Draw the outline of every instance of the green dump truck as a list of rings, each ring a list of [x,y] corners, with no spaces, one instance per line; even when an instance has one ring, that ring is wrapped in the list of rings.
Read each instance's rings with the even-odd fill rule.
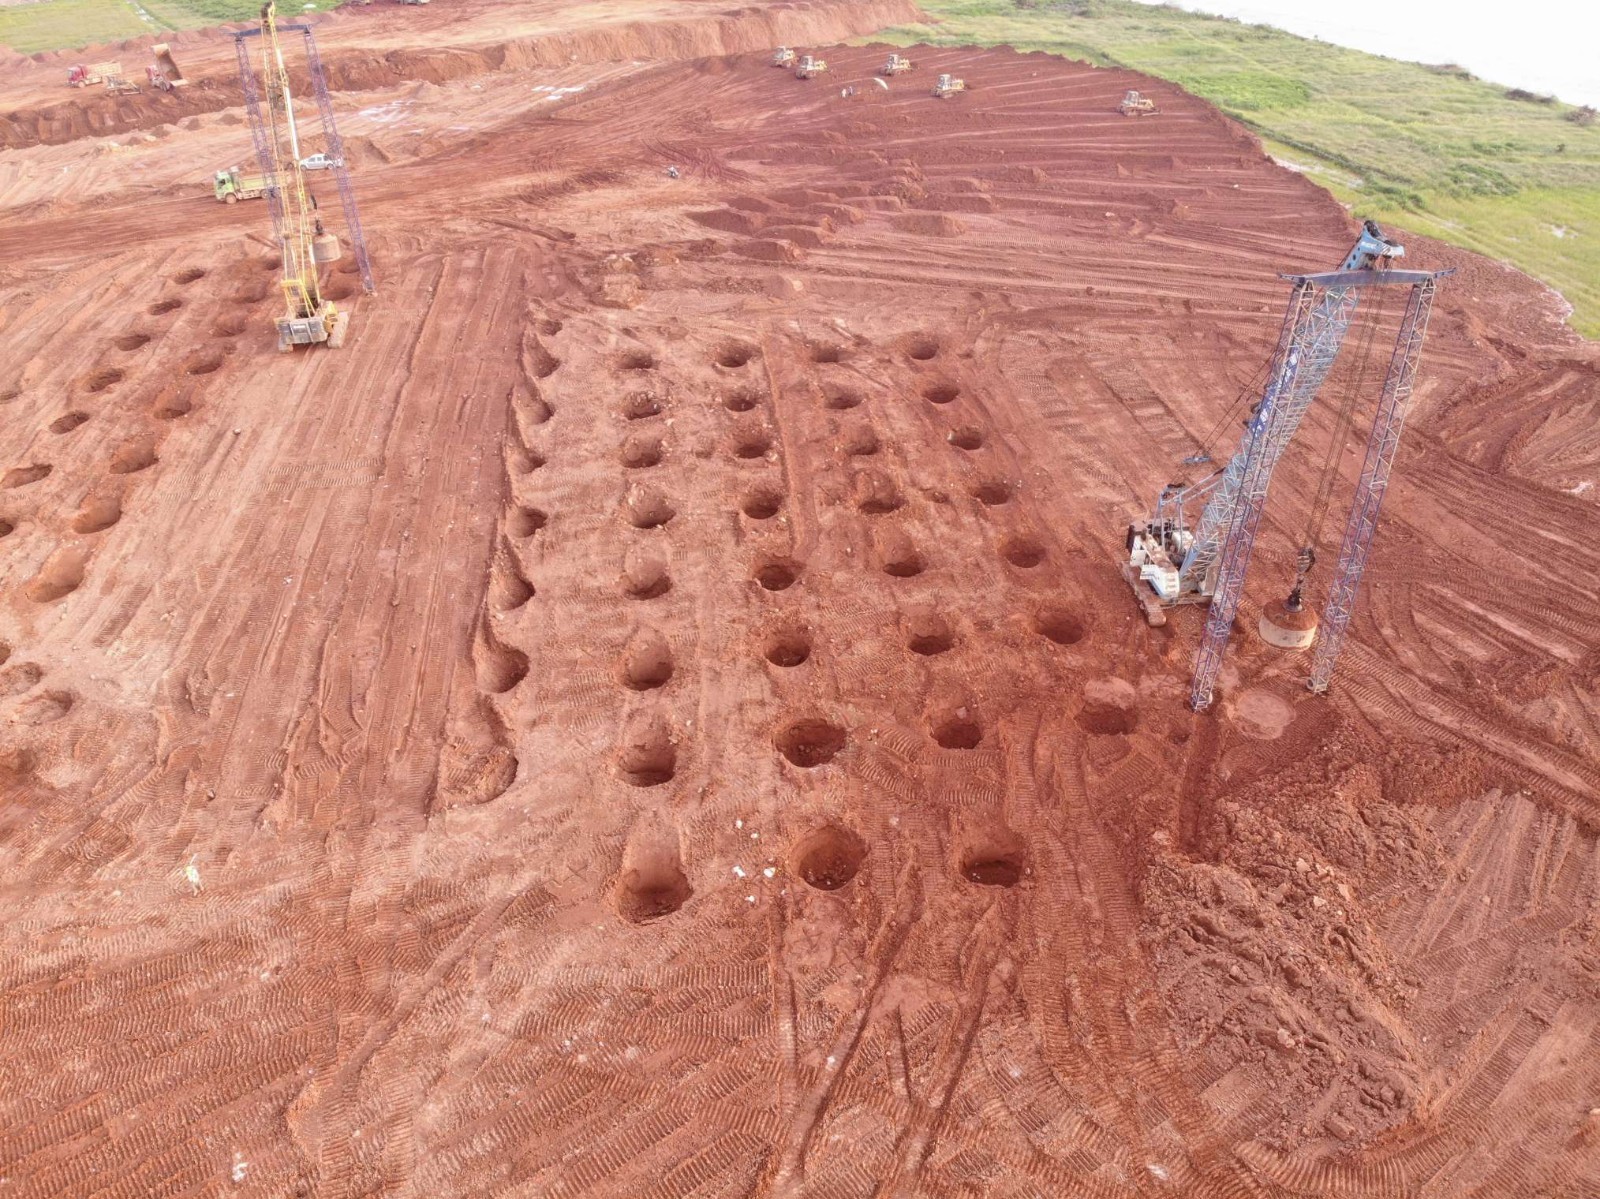
[[[216,200],[231,204],[241,199],[253,199],[265,196],[268,190],[264,176],[243,174],[237,166],[226,170],[216,171],[214,178],[214,191]]]

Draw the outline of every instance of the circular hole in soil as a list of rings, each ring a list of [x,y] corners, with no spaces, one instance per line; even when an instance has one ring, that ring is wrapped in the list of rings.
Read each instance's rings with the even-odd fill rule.
[[[15,401],[21,397],[21,389],[11,388],[0,392],[0,403],[10,403]]]
[[[119,475],[137,473],[154,465],[157,461],[155,441],[153,437],[139,437],[126,442],[113,453],[109,468],[111,473]]]
[[[826,408],[833,410],[848,410],[858,407],[863,401],[863,397],[860,392],[846,387],[830,385],[824,391]]]
[[[148,315],[163,315],[183,307],[183,300],[175,298],[170,298],[153,303],[147,310]]]
[[[628,735],[619,749],[617,759],[619,772],[624,781],[633,786],[643,788],[659,786],[674,778],[676,763],[676,751],[664,726],[652,725]]]
[[[775,739],[776,748],[793,765],[803,768],[812,768],[831,762],[844,747],[847,739],[843,728],[819,718],[809,718],[794,722],[779,732]]]
[[[524,506],[519,506],[513,509],[508,519],[508,528],[512,536],[520,539],[531,536],[545,527],[548,522],[548,515],[540,509]]]
[[[984,437],[980,430],[969,426],[954,429],[946,436],[949,444],[966,451],[974,451],[982,447],[984,443]]]
[[[974,486],[971,492],[973,497],[986,506],[999,506],[1007,503],[1013,498],[1014,490],[1009,482],[997,480],[986,480]]]
[[[537,327],[542,336],[553,336],[560,333],[564,326],[561,320],[547,317],[540,320]]]
[[[734,369],[747,365],[758,353],[756,347],[747,343],[730,343],[720,349],[715,356],[715,362],[720,367]]]
[[[907,646],[912,652],[922,656],[932,656],[948,652],[955,645],[955,637],[947,620],[938,614],[930,612],[912,613],[907,619]]]
[[[799,579],[800,569],[797,563],[787,560],[775,560],[762,565],[754,572],[754,578],[763,589],[774,592],[786,590]]]
[[[971,717],[952,714],[938,718],[932,725],[930,731],[935,742],[942,748],[956,750],[972,750],[981,743],[983,736],[981,725]]]
[[[877,454],[880,448],[879,438],[872,427],[865,425],[859,425],[847,431],[843,441],[843,448],[847,455],[859,457],[871,456]]]
[[[114,525],[120,520],[122,513],[120,496],[115,495],[88,496],[74,518],[71,526],[78,534],[90,534],[101,531]]]
[[[114,344],[118,350],[125,352],[132,352],[147,344],[151,339],[150,335],[138,332],[134,332],[115,338]]]
[[[618,358],[618,368],[624,370],[637,371],[653,369],[658,363],[653,353],[640,349],[626,352]]]
[[[662,414],[662,404],[656,396],[648,392],[638,392],[625,397],[622,404],[622,414],[630,421],[650,418]]]
[[[34,463],[24,466],[9,468],[0,479],[0,489],[12,489],[33,484],[47,477],[54,470],[51,464]]]
[[[663,459],[663,444],[660,436],[633,436],[625,441],[620,454],[621,463],[628,469],[643,469],[658,465]]]
[[[1008,834],[980,838],[963,851],[959,865],[960,873],[964,879],[978,885],[1008,888],[1015,886],[1024,877],[1025,857],[1019,838]]]
[[[356,292],[353,283],[342,281],[330,284],[321,291],[323,299],[336,302],[348,299]]]
[[[52,432],[58,434],[68,433],[78,428],[90,419],[87,413],[80,411],[71,411],[53,421],[49,427]]]
[[[851,882],[859,873],[867,853],[866,844],[856,833],[837,825],[829,824],[815,830],[804,837],[795,846],[791,854],[794,871],[809,885],[820,890],[834,891]]]
[[[623,682],[630,690],[643,691],[658,689],[670,681],[674,672],[674,659],[668,644],[658,633],[641,637],[629,650],[623,669]]]
[[[615,891],[615,905],[619,915],[630,923],[645,923],[678,911],[694,892],[681,867],[676,852],[669,849],[658,850],[638,855],[636,861],[624,869]]]
[[[633,526],[640,529],[650,529],[664,526],[676,516],[675,506],[664,496],[656,491],[632,493],[626,502],[628,519]]]
[[[734,412],[747,412],[755,409],[760,399],[759,393],[752,389],[746,388],[741,388],[729,392],[724,395],[723,402],[725,409]]]
[[[204,268],[192,267],[179,272],[172,277],[172,282],[182,285],[186,285],[195,282],[204,277],[208,273]]]
[[[901,535],[891,535],[884,538],[880,549],[883,572],[893,578],[911,578],[920,575],[926,568],[925,560],[908,537]]]
[[[898,510],[905,504],[904,496],[888,478],[864,480],[857,504],[858,511],[865,515],[884,515]]]
[[[190,359],[185,366],[186,373],[192,376],[200,376],[216,372],[223,364],[224,358],[220,355],[207,355]]]
[[[1044,546],[1032,537],[1018,536],[1007,540],[1001,547],[1002,557],[1012,566],[1023,569],[1031,569],[1041,564],[1047,556]]]
[[[773,665],[785,668],[797,667],[808,660],[813,647],[809,633],[800,629],[790,629],[774,633],[767,641],[764,653],[766,660]]]
[[[1083,639],[1086,633],[1084,622],[1075,614],[1065,609],[1057,608],[1048,608],[1040,611],[1034,618],[1033,627],[1036,632],[1056,644],[1067,646],[1075,644]]]
[[[940,343],[938,339],[928,335],[915,335],[908,340],[906,347],[906,352],[909,358],[918,361],[927,361],[936,357],[940,350]]]
[[[811,358],[814,363],[824,364],[829,363],[839,363],[844,361],[847,352],[843,346],[836,343],[813,343],[811,347]]]
[[[117,368],[102,368],[92,373],[85,381],[85,390],[91,393],[97,393],[106,389],[121,381],[125,378],[125,372]]]
[[[736,457],[742,460],[753,460],[762,458],[772,446],[771,436],[763,430],[749,430],[736,435],[733,445],[733,451]]]
[[[164,394],[157,402],[153,409],[153,415],[159,420],[172,420],[188,414],[192,409],[192,399],[187,391],[179,390]]]
[[[275,272],[281,269],[282,263],[281,257],[275,256],[270,256],[257,260],[257,267],[263,272]],[[342,265],[340,269],[357,266],[353,261]]]
[[[15,530],[15,525],[10,521],[0,517],[0,538],[7,536]]]
[[[625,562],[622,578],[622,591],[630,598],[638,600],[651,600],[666,594],[671,588],[671,578],[665,561],[657,557],[631,554]]]
[[[217,318],[212,327],[213,336],[224,338],[234,337],[244,332],[248,323],[245,317],[241,315],[233,315]]]
[[[1074,720],[1080,728],[1089,733],[1099,735],[1130,735],[1137,727],[1138,717],[1137,708],[1104,704],[1086,703]]]
[[[960,393],[959,387],[949,382],[941,381],[927,384],[923,389],[922,394],[928,401],[934,404],[941,405],[950,403],[957,399]]]
[[[741,502],[741,510],[746,517],[755,520],[766,520],[776,516],[781,509],[783,497],[781,493],[773,488],[758,488],[747,494]]]

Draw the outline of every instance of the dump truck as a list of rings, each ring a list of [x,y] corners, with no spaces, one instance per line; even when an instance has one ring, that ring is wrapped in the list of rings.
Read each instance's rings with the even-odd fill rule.
[[[76,65],[69,68],[67,82],[69,86],[83,87],[101,84],[109,77],[121,77],[121,62],[103,62],[91,65]]]
[[[170,91],[186,85],[187,81],[175,62],[168,45],[163,43],[152,46],[155,62],[146,68],[147,78],[150,84],[159,90]]]
[[[258,174],[243,174],[238,167],[216,171],[214,178],[214,193],[217,200],[231,205],[242,199],[250,199],[261,198],[267,194],[268,188],[265,177]]]

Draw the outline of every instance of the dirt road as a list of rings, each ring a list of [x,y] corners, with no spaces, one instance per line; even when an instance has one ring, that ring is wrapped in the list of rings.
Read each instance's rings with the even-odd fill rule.
[[[544,10],[371,7],[317,26],[331,64],[428,35],[451,68],[419,83],[407,59],[338,96],[379,283],[366,297],[342,262],[329,290],[354,313],[342,350],[275,354],[276,272],[263,206],[215,204],[208,172],[249,156],[239,110],[131,111],[102,136],[37,137],[32,76],[0,85],[10,149],[0,153],[0,887],[0,1178],[8,1195],[1581,1196],[1600,1188],[1597,950],[1600,688],[1595,351],[1562,328],[1557,299],[1508,269],[1408,236],[1408,265],[1461,267],[1439,294],[1412,421],[1344,664],[1329,698],[1304,691],[1305,663],[1254,638],[1259,607],[1283,593],[1336,415],[1324,404],[1280,469],[1217,710],[1198,718],[1183,705],[1199,617],[1147,628],[1118,573],[1125,527],[1203,445],[1226,454],[1239,426],[1225,414],[1271,353],[1291,272],[1335,265],[1354,236],[1348,214],[1201,103],[1151,79],[1008,51],[911,50],[916,72],[872,85],[883,48],[826,46],[829,75],[806,84],[765,64],[774,28],[828,41],[869,31],[826,4],[718,11],[692,4],[583,9],[551,59]],[[1157,97],[1159,119],[1116,115],[1127,86]],[[949,102],[928,93],[946,69],[972,88]]]

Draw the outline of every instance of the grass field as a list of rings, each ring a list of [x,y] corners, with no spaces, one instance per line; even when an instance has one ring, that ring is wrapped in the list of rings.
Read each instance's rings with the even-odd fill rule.
[[[1003,44],[1133,69],[1173,81],[1213,103],[1257,132],[1273,156],[1305,172],[1361,215],[1418,231],[1512,263],[1559,290],[1573,306],[1572,325],[1587,337],[1600,337],[1600,124],[1581,126],[1568,119],[1570,105],[1508,98],[1505,88],[1448,70],[1386,59],[1258,26],[1116,0],[918,0],[937,24],[901,27],[871,40],[944,45]]]
[[[138,0],[137,5],[130,0],[39,0],[33,3],[0,6],[0,43],[24,54],[108,42],[169,30],[199,28],[222,23],[253,20],[259,15],[261,0]],[[301,3],[283,3],[284,12],[301,12]],[[317,6],[332,7],[335,0]]]

